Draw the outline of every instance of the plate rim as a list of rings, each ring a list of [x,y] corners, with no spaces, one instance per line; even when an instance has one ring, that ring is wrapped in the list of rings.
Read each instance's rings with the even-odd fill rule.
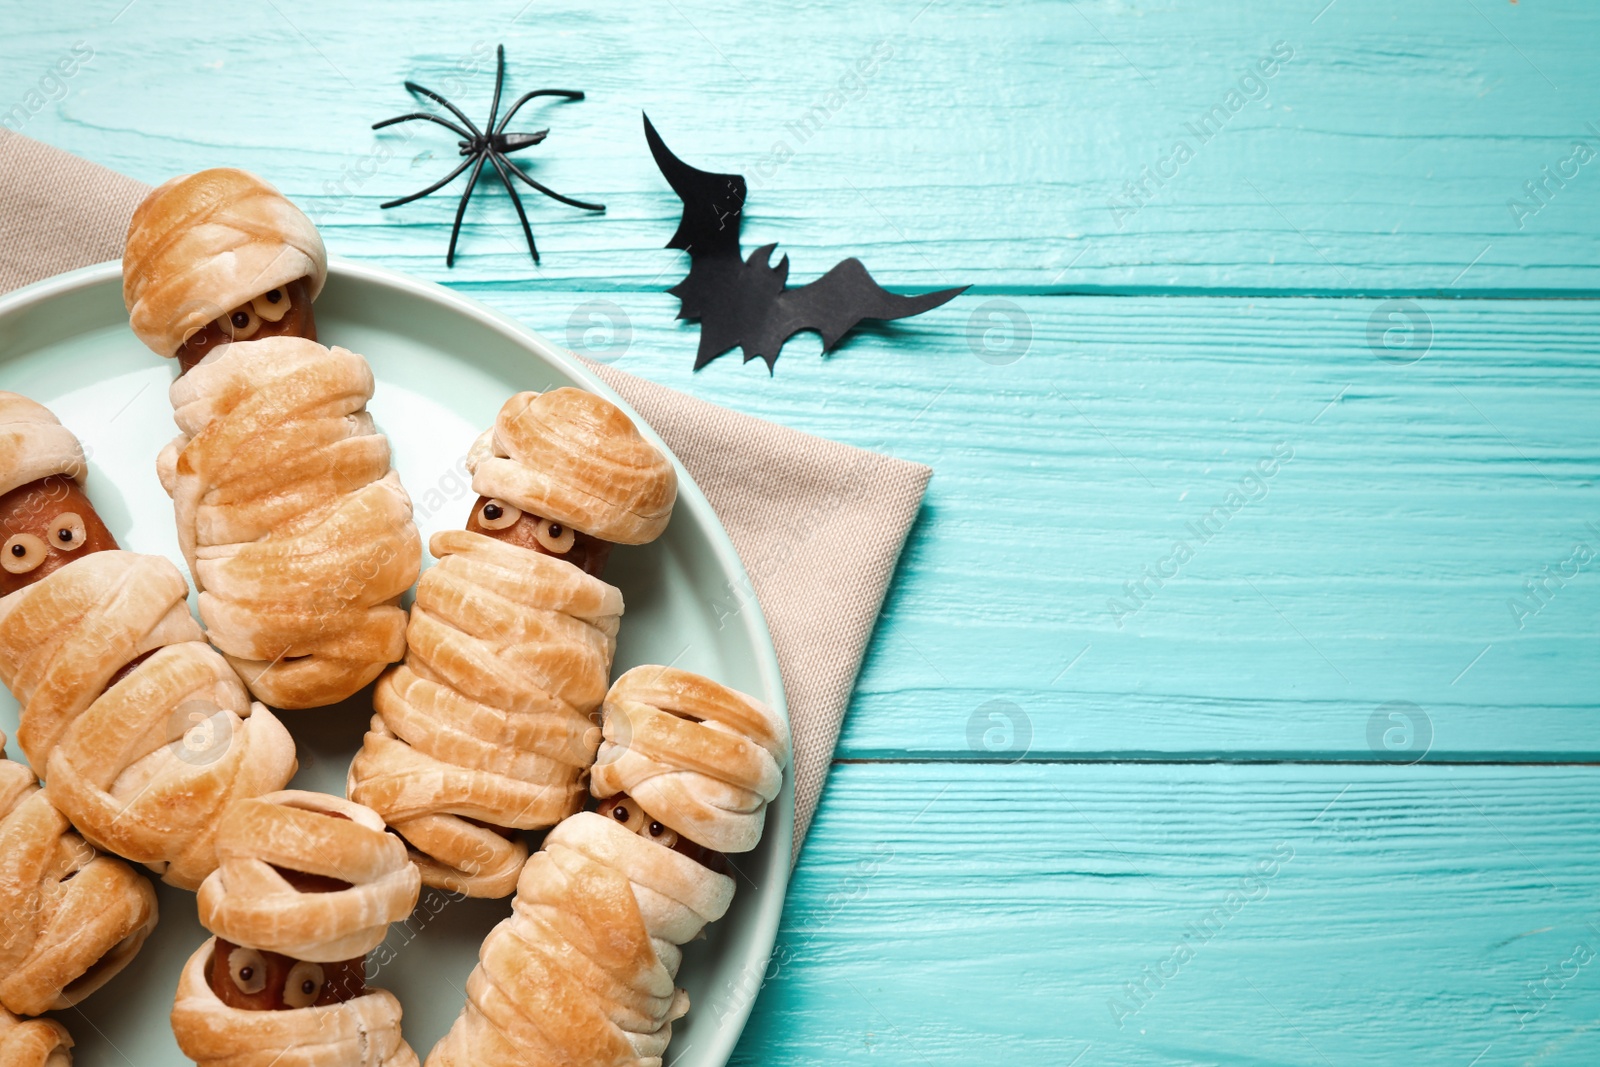
[[[679,477],[679,507],[685,503],[700,521],[720,566],[745,589],[755,588],[719,516],[680,459],[643,417],[616,391],[576,356],[510,316],[441,284],[371,263],[333,254],[328,255],[328,274],[407,293],[497,332],[593,392],[616,404],[672,463]],[[794,798],[794,766],[792,757],[765,833],[778,875],[761,888],[754,924],[761,948],[751,959],[765,975],[774,950],[792,868]],[[0,295],[0,321],[73,293],[122,280],[122,261],[109,260],[61,272]],[[758,597],[751,598],[755,611],[741,611],[755,647],[758,674],[774,699],[769,701],[793,733],[783,680],[770,630]],[[745,1029],[757,997],[738,995],[731,1009],[717,1016],[718,1027],[711,1036],[713,1063],[726,1064]]]

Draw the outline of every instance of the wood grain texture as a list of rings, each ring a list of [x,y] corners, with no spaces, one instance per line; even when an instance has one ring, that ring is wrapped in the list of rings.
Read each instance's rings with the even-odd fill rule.
[[[454,203],[434,199],[385,216],[377,203],[424,186],[456,157],[451,134],[423,124],[375,135],[369,123],[411,109],[400,82],[410,76],[461,101],[474,119],[487,113],[495,42],[509,45],[515,87],[556,84],[587,90],[589,101],[526,110],[528,129],[549,125],[551,138],[524,158],[554,188],[608,203],[600,219],[541,200],[533,211],[546,262],[532,268],[503,193],[486,190],[469,219],[456,281],[633,288],[649,285],[676,260],[664,250],[676,204],[644,151],[638,112],[646,108],[685,160],[752,177],[748,246],[781,239],[803,281],[852,251],[888,280],[921,289],[974,281],[984,290],[1337,292],[1600,292],[1600,173],[1571,159],[1576,138],[1600,153],[1600,106],[1587,91],[1600,11],[1588,3],[1245,2],[1220,10],[1159,0],[1032,0],[1016,5],[814,0],[769,11],[727,0],[642,6],[447,2],[372,11],[361,2],[185,5],[99,0],[20,12],[8,27],[0,103],[25,102],[78,40],[96,57],[25,121],[24,131],[150,181],[222,160],[261,171],[319,216],[333,248],[437,279]]]
[[[1417,327],[1377,299],[1192,299],[1019,296],[1008,303],[1024,319],[1027,345],[972,297],[819,358],[814,336],[797,338],[770,379],[761,363],[740,366],[737,353],[693,374],[694,329],[672,321],[676,301],[664,294],[514,292],[486,288],[475,295],[559,341],[660,382],[809,431],[929,464],[937,471],[866,664],[838,754],[847,758],[1202,758],[1596,759],[1600,744],[1600,626],[1600,374],[1593,357],[1600,305],[1584,301],[1420,301]],[[1374,715],[1388,734],[1391,701],[1432,731],[1393,750],[1370,744]],[[985,326],[997,352],[1016,340],[1020,359],[1000,366],[979,359]]]
[[[775,964],[747,984],[757,1002],[738,1063],[1591,1064],[1600,1059],[1596,851],[1600,579],[1573,546],[1600,547],[1597,303],[1600,292],[1600,163],[1575,159],[1575,140],[1600,149],[1592,57],[1600,10],[1590,3],[1242,1],[1225,7],[1150,0],[749,4],[299,3],[189,5],[99,0],[13,11],[0,38],[0,107],[31,134],[148,181],[223,162],[257,169],[314,212],[332,250],[453,285],[578,351],[738,410],[933,465],[936,474],[858,686],[832,780],[791,889]],[[976,286],[925,318],[862,333],[825,360],[809,336],[791,343],[773,378],[731,356],[691,375],[695,329],[672,321],[683,256],[665,249],[678,206],[643,150],[641,109],[686,161],[751,177],[745,247],[779,240],[801,282],[855,253],[890,287]],[[400,81],[411,76],[484,115],[496,41],[509,47],[512,87],[581,87],[590,99],[523,113],[551,137],[525,159],[543,182],[610,205],[604,217],[529,202],[544,261],[531,265],[503,192],[475,197],[456,270],[442,264],[454,200],[378,210],[453,166],[454,139],[429,127],[377,136],[368,124],[410,108]],[[80,41],[95,57],[60,87],[44,79]],[[1258,83],[1240,81],[1281,42],[1294,53]],[[1181,539],[1194,553],[1156,587],[1143,572],[1167,567]]]
[[[1593,1024],[1600,970],[1600,864],[1591,843],[1600,785],[1595,768],[1252,766],[869,765],[837,767],[793,888],[774,963],[751,983],[761,995],[736,1063],[1166,1065],[1487,1065],[1597,1062],[1600,1038]]]

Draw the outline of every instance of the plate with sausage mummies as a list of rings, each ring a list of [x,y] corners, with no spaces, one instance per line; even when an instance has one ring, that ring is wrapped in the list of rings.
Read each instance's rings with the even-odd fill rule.
[[[710,506],[657,436],[575,358],[514,322],[440,286],[327,255],[311,221],[267,183],[245,172],[218,168],[166,182],[135,213],[125,260],[73,271],[0,298],[0,1045],[0,1066],[229,1064],[233,1067],[725,1063],[768,971],[789,869],[793,811],[789,730],[775,653],[745,572]]]

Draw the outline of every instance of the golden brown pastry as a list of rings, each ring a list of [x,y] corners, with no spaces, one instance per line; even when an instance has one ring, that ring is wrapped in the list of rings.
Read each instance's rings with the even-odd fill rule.
[[[136,210],[131,221],[124,258],[124,299],[135,335],[158,355],[171,357],[196,336],[213,331],[212,344],[273,334],[287,315],[309,314],[310,304],[323,288],[327,271],[325,248],[314,223],[273,187],[245,170],[217,168],[171,179],[153,191]],[[297,335],[315,339],[314,326],[294,321]],[[289,289],[299,283],[296,299]]]
[[[0,1067],[70,1067],[72,1060],[70,1052],[73,1042],[65,1028],[53,1020],[41,1019],[20,1019],[0,1006]]]
[[[72,1007],[119,973],[133,958],[157,923],[157,902],[152,886],[123,861],[98,853],[71,830],[66,818],[52,805],[29,768],[4,757],[4,735],[0,733],[0,1006],[26,1016]]]
[[[333,962],[366,954],[382,941],[389,923],[409,914],[419,895],[420,879],[401,842],[370,809],[344,799],[318,793],[288,790],[234,803],[223,818],[217,834],[218,868],[200,888],[197,900],[201,924],[231,942],[316,962]],[[308,893],[298,889],[285,877],[285,871],[348,883],[343,889]]]
[[[388,924],[411,913],[421,884],[404,846],[371,810],[340,798],[302,791],[285,791],[233,805],[218,832],[219,869],[203,883],[198,897],[200,921],[217,936],[200,947],[184,967],[172,1013],[172,1027],[181,1049],[201,1067],[242,1067],[296,1064],[306,1067],[412,1067],[418,1060],[401,1035],[401,1005],[386,991],[364,986],[363,956],[382,941]]]
[[[688,1010],[688,996],[674,985],[683,945],[726,911],[735,888],[731,878],[637,835],[607,816],[586,812],[571,816],[550,832],[519,878],[512,916],[491,930],[467,984],[467,1004],[447,1035],[428,1055],[428,1067],[499,1067],[578,1063],[589,1065],[660,1065],[674,1022]]]
[[[467,459],[476,493],[510,503],[521,510],[613,543],[636,545],[651,542],[664,531],[676,499],[676,472],[663,454],[646,440],[623,412],[603,397],[567,386],[544,393],[524,392],[511,397],[503,406],[492,428],[479,437]]]
[[[482,897],[511,893],[528,850],[510,831],[549,827],[582,808],[586,774],[600,740],[593,716],[605,694],[623,602],[620,591],[598,579],[611,543],[638,543],[660,535],[677,492],[674,468],[612,403],[580,390],[560,389],[544,394],[522,393],[508,400],[469,458],[479,498],[465,530],[438,533],[428,546],[440,562],[421,577],[407,632],[407,660],[382,677],[375,694],[376,716],[350,772],[348,794],[379,812],[411,845],[426,884]]]
[[[628,794],[659,822],[707,847],[723,853],[751,851],[760,841],[766,805],[777,797],[790,753],[790,737],[786,721],[759,701],[688,671],[662,666],[639,666],[625,673],[611,686],[603,705],[604,738],[591,777],[591,791],[598,799]]]
[[[688,995],[674,984],[684,944],[727,911],[735,886],[713,841],[758,839],[765,802],[760,791],[728,783],[714,764],[727,757],[736,768],[731,777],[777,794],[765,771],[780,775],[789,758],[788,731],[780,716],[751,698],[689,673],[650,666],[624,674],[605,701],[608,744],[622,744],[613,717],[626,715],[648,743],[654,764],[670,768],[633,778],[652,799],[609,794],[598,812],[578,813],[560,823],[522,870],[511,916],[489,933],[467,985],[467,1003],[451,1030],[427,1058],[428,1067],[536,1067],[559,1064],[660,1066],[673,1023],[688,1011]],[[656,723],[643,709],[677,719],[679,725]],[[662,783],[655,780],[675,774],[688,780]],[[592,784],[598,796],[604,785],[597,775]],[[706,714],[703,724],[685,717]],[[671,809],[682,798],[685,810]]]
[[[174,179],[153,192],[133,215],[124,262],[124,296],[134,330],[156,353],[179,360],[182,373],[170,392],[181,434],[158,459],[158,472],[175,505],[180,543],[200,593],[200,612],[214,644],[228,657],[257,697],[278,708],[305,708],[332,704],[353,694],[403,655],[405,617],[398,598],[417,578],[421,548],[408,499],[391,467],[388,443],[365,410],[375,383],[363,357],[317,344],[311,304],[326,280],[326,255],[311,220],[268,184],[243,171],[223,168]]]
[[[439,561],[421,580],[409,623],[407,660],[382,678],[375,694],[376,716],[350,772],[349,796],[376,809],[412,847],[426,883],[478,896],[504,896],[512,890],[527,846],[496,829],[548,827],[583,806],[585,772],[600,739],[589,715],[604,695],[622,603],[620,592],[568,564],[465,530],[440,532],[429,543]]]
[[[0,393],[0,566],[15,583],[0,599],[0,677],[21,705],[17,742],[33,769],[42,768],[50,801],[93,846],[148,866],[173,885],[193,889],[216,866],[213,838],[217,818],[230,801],[282,788],[296,769],[293,741],[267,709],[251,702],[237,675],[209,645],[187,609],[188,584],[168,560],[118,550],[76,482],[85,466],[77,441],[44,407],[16,394]]]
[[[248,1010],[224,1004],[208,982],[207,974],[215,943],[207,941],[186,963],[180,976],[171,1021],[180,1049],[200,1067],[416,1067],[418,1059],[401,1034],[401,1006],[396,998],[385,990],[372,990],[360,997],[330,1004],[280,1010]]]
[[[259,698],[278,708],[306,708],[330,704],[353,694],[403,655],[406,617],[398,598],[417,578],[421,549],[408,498],[391,466],[389,445],[365,409],[375,381],[361,356],[300,338],[276,337],[223,346],[172,385],[171,398],[182,434],[163,451],[157,470],[173,498],[181,546],[200,591],[199,608],[211,639]]]

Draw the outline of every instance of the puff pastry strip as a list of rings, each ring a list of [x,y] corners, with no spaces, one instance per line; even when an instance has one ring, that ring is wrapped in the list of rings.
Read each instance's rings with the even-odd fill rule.
[[[176,567],[164,558],[116,550],[91,553],[0,601],[0,677],[22,706],[17,741],[31,766],[44,769],[49,799],[93,846],[148,866],[174,886],[193,890],[216,865],[213,839],[219,815],[232,800],[282,788],[297,768],[293,742],[284,726],[263,706],[251,703],[237,675],[209,645],[187,609],[187,585]],[[113,676],[132,663],[131,670],[108,688]]]
[[[187,338],[217,317],[267,291],[306,277],[312,300],[320,293],[327,275],[326,253],[321,237],[310,219],[271,185],[252,174],[233,168],[215,168],[171,179],[152,191],[133,213],[124,256],[124,298],[134,332],[147,346],[164,357],[173,357]]]
[[[200,591],[199,609],[213,643],[228,658],[257,697],[277,708],[306,708],[335,703],[362,688],[404,653],[405,615],[398,598],[417,579],[421,549],[408,498],[392,468],[389,445],[365,409],[375,384],[365,359],[340,347],[330,349],[303,338],[283,336],[225,345],[174,382],[170,394],[181,435],[163,450],[157,469],[174,502],[180,543]]]
[[[73,1042],[65,1028],[53,1020],[43,1019],[20,1019],[0,1006],[0,1067],[70,1067],[72,1060],[70,1052]]]
[[[428,1057],[427,1067],[539,1067],[572,1064],[661,1066],[673,1023],[688,1011],[688,996],[674,985],[683,945],[727,912],[735,883],[673,847],[648,822],[636,833],[617,819],[632,820],[624,805],[610,809],[615,818],[593,812],[575,814],[558,825],[522,870],[511,916],[489,934],[467,986],[467,1003],[451,1030]],[[788,728],[781,716],[757,700],[690,672],[650,665],[629,671],[613,685],[605,701],[605,730],[613,761],[595,766],[594,794],[617,798],[612,787],[625,781],[638,789],[627,801],[704,848],[726,839],[751,847],[759,840],[767,798],[776,796],[790,754]]]
[[[622,675],[610,688],[602,708],[604,737],[591,778],[591,792],[600,799],[626,793],[656,820],[700,844],[720,852],[744,852],[753,849],[761,838],[766,805],[777,797],[790,756],[790,735],[786,721],[763,703],[702,676],[671,667],[638,666]]]
[[[296,789],[236,802],[225,815],[217,833],[218,868],[200,887],[197,901],[200,921],[209,931],[231,942],[315,962],[330,962],[363,956],[382,942],[389,923],[408,915],[417,900],[421,882],[401,840],[386,831],[381,819],[370,809],[341,798]],[[290,885],[279,869],[345,881],[350,887],[338,891],[305,893]]]
[[[387,991],[374,989],[355,999],[325,1006],[273,1011],[254,1011],[231,1007],[219,1000],[206,978],[214,944],[209,940],[190,957],[181,974],[170,1022],[182,1051],[200,1067],[416,1067],[419,1060],[401,1036],[401,1004]]]
[[[602,396],[565,386],[545,393],[522,392],[505,401],[493,426],[477,439],[467,459],[475,491],[613,543],[644,544],[658,538],[668,524],[677,496],[677,473],[668,459],[644,437],[622,411]]]
[[[198,901],[200,922],[225,941],[309,961],[329,962],[360,957],[381,943],[389,923],[406,916],[416,904],[421,883],[403,845],[371,810],[341,798],[295,789],[235,803],[224,818],[216,839],[221,864],[199,889]],[[223,1003],[208,980],[216,940],[202,945],[185,965],[170,1019],[181,1050],[203,1067],[415,1067],[418,1058],[401,1037],[401,1005],[388,991],[368,988],[355,997],[329,1004],[274,1010],[252,1010]],[[345,889],[302,892],[285,877],[285,872],[338,880]]]
[[[157,901],[151,884],[121,860],[98,853],[72,831],[67,819],[52,805],[28,767],[4,757],[4,735],[0,733],[0,1006],[26,1016],[72,1007],[116,975],[132,960],[157,922]]]
[[[467,985],[467,1004],[447,1035],[427,1056],[428,1067],[501,1067],[570,1064],[660,1067],[673,1022],[688,1010],[687,994],[674,986],[683,944],[728,910],[734,882],[591,811],[567,818],[546,837],[544,848],[523,866],[511,916],[490,931]]]
[[[519,829],[549,827],[582,806],[586,771],[600,741],[591,715],[603,699],[623,603],[619,590],[561,561],[471,531],[453,530],[434,534],[429,549],[440,561],[421,578],[408,627],[408,659],[383,677],[375,693],[376,716],[350,771],[349,796],[373,808],[414,847],[424,883],[480,896],[504,896],[513,890],[527,847],[479,824]]]

